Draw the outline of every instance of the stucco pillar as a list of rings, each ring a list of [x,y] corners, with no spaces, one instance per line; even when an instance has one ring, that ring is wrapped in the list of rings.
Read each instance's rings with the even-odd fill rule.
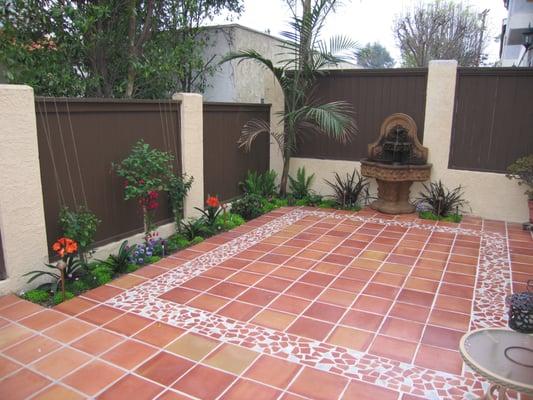
[[[48,261],[47,242],[39,159],[33,89],[29,86],[17,85],[0,85],[0,226],[7,279],[0,281],[0,294],[18,291],[26,286],[27,277],[22,276],[29,271],[45,268],[44,263]]]
[[[269,76],[265,78],[264,82],[265,84],[265,98],[266,102],[271,104],[270,113],[270,122],[271,130],[278,132],[283,129],[280,113],[284,111],[284,97],[282,89],[274,77],[269,72]],[[277,177],[279,183],[283,168],[283,160],[282,153],[276,141],[271,137],[269,137],[270,145],[270,157],[269,168],[277,172],[278,176]]]
[[[181,148],[182,172],[194,178],[191,189],[185,199],[184,206],[184,219],[199,216],[199,211],[195,207],[203,208],[204,202],[203,133],[203,100],[201,94],[187,93],[178,93],[173,95],[173,99],[181,102],[180,107],[180,126]]]
[[[439,179],[444,174],[448,167],[455,97],[457,66],[457,61],[453,60],[434,60],[429,63],[427,84],[425,113],[424,134],[424,146],[429,148],[428,162],[433,164],[432,173],[432,180]]]

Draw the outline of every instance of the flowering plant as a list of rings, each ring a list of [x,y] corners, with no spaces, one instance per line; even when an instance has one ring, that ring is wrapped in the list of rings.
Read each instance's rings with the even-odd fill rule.
[[[208,225],[214,225],[218,216],[220,215],[220,213],[226,210],[226,205],[221,203],[217,196],[212,196],[208,195],[206,202],[206,209],[201,209],[197,207],[194,208],[202,213],[205,218]]]
[[[151,262],[152,257],[157,257],[164,256],[164,252],[166,244],[166,241],[159,237],[158,236],[157,232],[155,232],[145,238],[145,242],[141,244],[134,246],[130,254],[129,261],[131,264],[142,265]]]
[[[76,253],[78,249],[78,245],[76,241],[66,237],[60,237],[52,246],[52,250],[54,251],[62,258]]]

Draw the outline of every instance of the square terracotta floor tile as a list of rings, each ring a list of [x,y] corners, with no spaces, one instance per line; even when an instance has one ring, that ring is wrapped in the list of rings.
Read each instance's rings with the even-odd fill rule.
[[[322,287],[296,282],[290,287],[285,291],[285,294],[302,298],[310,300],[314,300],[324,289]]]
[[[429,314],[430,310],[429,308],[406,303],[396,302],[391,309],[389,315],[392,316],[404,319],[418,322],[425,323]]]
[[[146,278],[150,278],[150,279],[158,276],[168,271],[164,268],[158,267],[154,265],[149,265],[140,268],[133,273],[134,275]]]
[[[304,313],[303,315],[324,321],[328,322],[335,323],[339,320],[344,313],[346,309],[339,307],[323,303],[317,302],[313,302],[309,307]]]
[[[276,293],[259,289],[251,288],[239,296],[237,300],[260,306],[264,306],[271,302],[277,295]]]
[[[32,367],[44,375],[48,376],[53,379],[60,379],[87,362],[92,358],[88,355],[68,347],[60,349],[57,351],[48,355],[44,358],[35,363]]]
[[[151,382],[133,375],[127,375],[114,384],[96,398],[100,400],[129,400],[133,399],[138,400],[151,400],[160,393],[164,388]]]
[[[419,366],[434,369],[454,374],[460,375],[462,371],[463,362],[459,352],[425,345],[421,345],[417,353],[414,363]]]
[[[264,277],[262,275],[246,272],[239,272],[234,275],[228,278],[227,280],[228,282],[232,282],[244,285],[252,285],[256,283],[258,281]]]
[[[133,314],[127,313],[112,321],[104,325],[105,328],[127,336],[130,336],[138,332],[152,323],[152,320]]]
[[[0,310],[0,316],[12,321],[17,321],[36,313],[45,309],[41,306],[27,301],[22,301],[13,304],[4,308]]]
[[[27,369],[23,369],[3,380],[0,385],[0,399],[19,400],[26,399],[26,398],[47,386],[51,381]]]
[[[124,312],[115,309],[104,305],[101,305],[97,307],[78,315],[78,318],[97,325],[102,325],[124,314]]]
[[[396,287],[390,286],[377,283],[369,283],[364,290],[362,294],[389,299],[394,300],[400,288]]]
[[[388,311],[393,303],[392,300],[371,296],[359,295],[354,303],[352,308],[361,310],[362,311],[370,312],[385,315]]]
[[[313,267],[313,271],[328,274],[333,276],[337,276],[338,274],[342,272],[345,267],[337,264],[335,264],[324,262],[319,262]],[[347,276],[345,277],[349,277],[351,276]]]
[[[326,286],[333,281],[335,277],[331,275],[326,274],[312,271],[310,271],[305,274],[299,279],[300,282],[305,283],[311,284],[324,287],[325,286]]]
[[[438,327],[431,326],[427,326],[424,332],[421,342],[425,344],[458,351],[459,347],[460,340],[464,332]]]
[[[370,331],[376,331],[380,325],[384,317],[382,315],[364,312],[359,310],[349,310],[340,322],[341,324]]]
[[[409,363],[412,361],[417,345],[416,343],[410,342],[403,340],[377,335],[369,350],[370,353],[376,355],[392,359]]]
[[[86,299],[82,297],[76,297],[61,303],[53,308],[54,310],[59,311],[71,315],[77,315],[97,305],[98,303],[92,300]]]
[[[221,297],[208,294],[201,294],[201,295],[190,301],[186,304],[192,307],[197,308],[208,311],[213,312],[219,309],[229,302],[229,299]]]
[[[326,341],[331,344],[360,351],[366,351],[371,343],[374,336],[372,333],[356,329],[340,326],[335,328]]]
[[[412,272],[411,275],[413,277],[422,278],[436,281],[440,281],[441,277],[442,277],[443,271],[439,270],[435,270],[426,268],[415,267]]]
[[[186,303],[195,297],[201,294],[201,292],[195,290],[179,287],[177,287],[165,293],[159,297],[162,299],[171,301],[180,304],[184,304]]]
[[[168,390],[162,394],[158,397],[157,396],[157,400],[190,400],[191,398],[182,394],[180,394],[171,390]]]
[[[316,400],[327,400],[338,399],[348,382],[348,379],[337,375],[314,369],[307,367],[305,367],[297,377],[294,382],[290,385],[289,390],[294,393],[299,394],[308,398]]]
[[[425,292],[417,291],[409,289],[402,289],[400,293],[397,298],[397,301],[408,303],[425,307],[431,307],[434,298],[434,294]]]
[[[215,295],[233,299],[239,295],[248,288],[245,286],[235,284],[226,282],[222,282],[217,285],[213,287],[209,290],[209,293]]]
[[[260,356],[246,372],[244,376],[263,383],[283,389],[285,389],[292,380],[301,367],[300,365],[264,354]]]
[[[409,341],[418,342],[421,336],[423,331],[424,325],[416,322],[391,317],[387,317],[384,322],[380,330],[380,334],[393,337],[400,339],[404,339]]]
[[[72,343],[72,347],[93,355],[97,355],[107,351],[112,347],[116,345],[124,340],[121,336],[115,334],[101,329],[99,329],[90,333],[78,340]]]
[[[359,293],[365,286],[367,282],[352,279],[344,278],[338,278],[334,280],[330,287],[334,289],[343,290],[352,293]]]
[[[300,269],[288,267],[286,266],[281,266],[271,273],[272,276],[274,276],[285,279],[290,280],[296,280],[302,275],[306,272],[305,271]]]
[[[316,299],[322,302],[331,304],[345,307],[349,307],[353,302],[358,295],[357,293],[352,293],[340,290],[328,288]]]
[[[14,359],[23,364],[27,364],[32,362],[59,348],[61,344],[42,335],[36,335],[26,340],[15,345],[4,351],[4,354]]]
[[[235,376],[203,365],[197,365],[174,384],[173,388],[182,392],[204,400],[214,400],[237,378]]]
[[[299,317],[287,330],[287,332],[300,336],[322,341],[326,338],[333,327],[332,324],[312,319],[305,317]]]
[[[462,298],[471,299],[473,294],[473,287],[458,285],[454,284],[442,283],[438,293],[441,294]]]
[[[233,301],[218,311],[217,313],[226,317],[244,322],[248,321],[261,310],[261,308],[250,304],[244,303],[237,301]]]
[[[11,361],[4,357],[0,356],[0,379],[10,374],[18,369],[20,369],[22,366],[12,361]]]
[[[131,370],[146,360],[157,352],[157,349],[132,340],[127,340],[100,356],[103,359],[123,368]]]
[[[296,317],[295,315],[289,314],[282,312],[267,309],[262,311],[253,318],[250,322],[254,324],[260,325],[265,327],[277,330],[282,331],[293,322]]]
[[[204,336],[192,333],[186,333],[166,347],[167,352],[168,351],[192,360],[199,361],[202,359],[220,344],[218,341]]]
[[[425,292],[434,293],[438,290],[439,282],[437,281],[414,277],[409,277],[405,283],[404,288]]]
[[[7,307],[12,305],[15,303],[22,301],[19,297],[13,294],[9,294],[9,295],[0,296],[0,310]]]
[[[123,289],[106,285],[101,286],[83,293],[83,297],[100,302],[106,301],[113,297],[117,296],[119,294],[124,291]]]
[[[62,343],[68,343],[82,336],[95,329],[96,327],[93,325],[77,319],[68,319],[64,321],[47,329],[42,333]]]
[[[464,299],[456,297],[443,295],[438,295],[435,304],[435,308],[448,311],[458,312],[466,314],[471,314],[472,302],[470,299]]]
[[[281,295],[273,302],[269,306],[269,308],[282,311],[293,314],[297,315],[304,311],[305,307],[306,309],[310,303],[310,301],[303,299],[295,297],[285,295]]]
[[[13,324],[10,324],[0,328],[0,349],[6,348],[24,340],[31,336],[32,336],[33,332],[27,328]]]
[[[382,284],[394,286],[401,286],[406,278],[403,275],[391,273],[383,272],[377,272],[375,276],[372,278],[372,282],[380,283]]]
[[[187,288],[192,289],[199,291],[205,291],[219,283],[219,280],[211,279],[212,278],[201,277],[197,276],[184,283],[182,286]]]
[[[283,291],[292,284],[292,280],[288,280],[270,276],[268,276],[263,279],[259,281],[255,284],[255,287],[279,293]]]
[[[448,311],[435,309],[430,314],[429,323],[433,325],[454,329],[462,331],[466,331],[469,329],[470,321],[470,315]]]
[[[129,289],[142,283],[147,281],[147,278],[142,277],[131,274],[126,274],[109,282],[109,285],[116,287],[118,287],[124,289]]]
[[[257,357],[260,354],[242,347],[228,344],[222,344],[218,349],[213,352],[204,360],[202,362],[207,365],[238,375],[242,373]]]
[[[361,400],[394,400],[398,399],[399,393],[395,391],[391,390],[375,385],[361,381],[352,380],[349,384],[341,400],[350,400],[354,399]]]
[[[206,271],[201,274],[200,275],[200,276],[210,278],[218,279],[223,280],[230,276],[234,274],[235,272],[234,270],[221,267],[212,267]]]
[[[83,400],[85,397],[78,393],[73,390],[61,385],[57,384],[52,386],[51,386],[42,391],[36,396],[31,398],[33,400]]]
[[[67,318],[63,313],[62,313],[46,309],[38,313],[30,316],[19,321],[19,323],[29,328],[39,331],[43,330],[49,327],[58,323]]]
[[[91,396],[95,395],[114,381],[120,378],[124,373],[120,370],[108,364],[96,360],[89,363],[63,379],[62,382],[78,390]]]
[[[163,323],[156,321],[136,334],[134,337],[135,338],[158,347],[164,347],[169,343],[174,340],[184,332],[182,329]]]
[[[258,383],[243,379],[240,379],[232,385],[229,389],[221,398],[221,400],[240,400],[244,399],[265,400],[274,400],[278,398],[281,393],[281,391],[272,388]]]
[[[194,365],[194,363],[183,358],[165,352],[161,352],[137,368],[136,373],[146,378],[167,386],[171,384],[175,381],[189,369]]]

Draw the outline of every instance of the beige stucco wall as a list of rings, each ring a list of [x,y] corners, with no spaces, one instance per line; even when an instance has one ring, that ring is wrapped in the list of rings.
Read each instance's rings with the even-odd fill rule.
[[[455,89],[457,65],[456,61],[439,60],[430,62],[429,69],[424,130],[424,144],[429,150],[429,162],[433,164],[431,179],[435,181],[440,179],[447,187],[452,188],[460,185],[464,187],[465,197],[469,202],[471,213],[485,218],[518,222],[522,222],[528,220],[527,198],[520,187],[514,182],[507,179],[504,174],[449,169],[448,164],[452,130]],[[334,172],[344,175],[352,172],[355,167],[360,172],[360,163],[351,161],[297,158],[292,158],[291,163],[290,174],[294,176],[299,167],[304,166],[308,174],[315,173],[315,178],[312,189],[323,195],[331,195],[331,189],[325,184],[324,179],[332,180]],[[411,187],[411,198],[415,197],[421,189],[421,184],[415,184]],[[371,193],[375,195],[378,190],[373,180],[371,186]]]
[[[203,102],[201,94],[187,93],[178,93],[173,96],[173,99],[181,101],[180,108],[181,160],[182,158],[182,172],[194,178],[192,186],[184,202],[184,216],[186,219],[191,217],[198,216],[200,212],[194,207],[203,208],[204,198],[203,146]]]
[[[48,261],[42,190],[40,173],[33,89],[22,85],[0,85],[0,226],[4,256],[8,279],[0,281],[0,295],[24,288],[27,278],[22,275],[29,271],[42,268],[44,263]]]

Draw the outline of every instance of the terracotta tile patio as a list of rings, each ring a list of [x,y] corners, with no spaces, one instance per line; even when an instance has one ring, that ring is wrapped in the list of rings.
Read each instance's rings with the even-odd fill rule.
[[[411,215],[392,218],[369,210],[354,213],[286,207],[167,258],[49,310],[11,296],[0,297],[0,399],[74,399],[83,398],[116,399],[360,399],[462,399],[481,394],[487,384],[463,364],[458,351],[459,338],[469,329],[506,324],[504,299],[509,292],[525,290],[525,282],[533,271],[533,238],[518,225],[466,217],[460,225],[422,221]]]

